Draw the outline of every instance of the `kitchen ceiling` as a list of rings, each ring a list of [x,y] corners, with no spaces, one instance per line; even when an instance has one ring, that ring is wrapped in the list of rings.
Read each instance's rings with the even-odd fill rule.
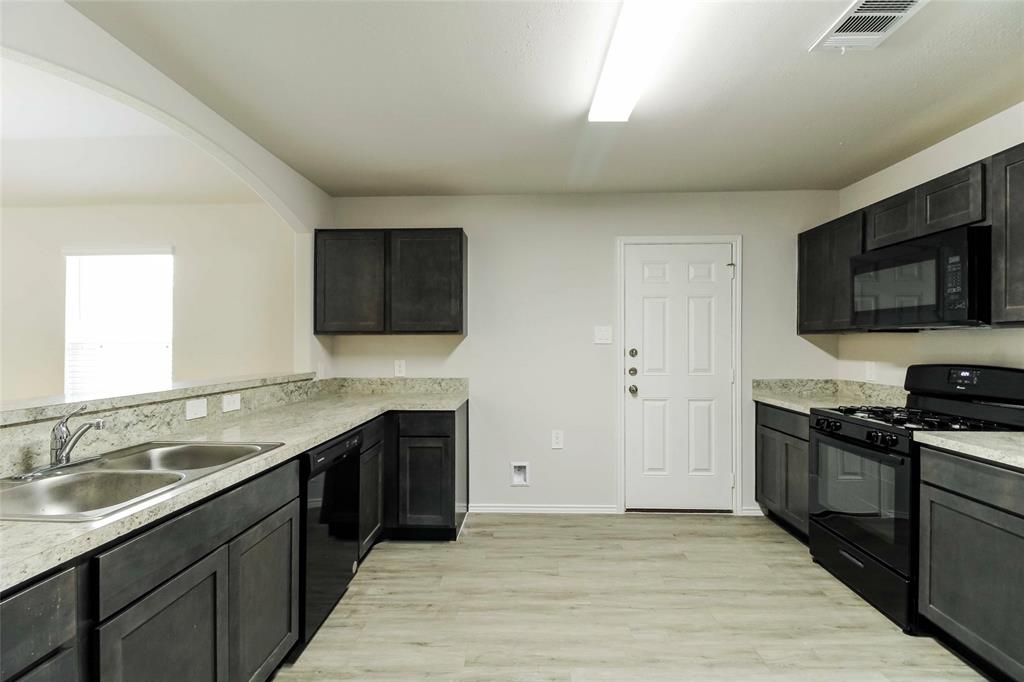
[[[0,63],[0,91],[3,113],[0,123],[0,150],[3,160],[0,182],[4,206],[128,203],[244,203],[261,201],[251,188],[217,160],[169,128],[130,107],[63,78],[4,58]]]
[[[1024,99],[1024,1],[932,0],[877,50],[844,54],[808,52],[808,48],[848,5],[847,0],[732,2],[697,2],[665,67],[625,124],[588,124],[587,113],[618,10],[617,2],[189,2],[153,1],[73,2],[74,6],[316,184],[335,196],[453,194],[805,189],[843,187]]]

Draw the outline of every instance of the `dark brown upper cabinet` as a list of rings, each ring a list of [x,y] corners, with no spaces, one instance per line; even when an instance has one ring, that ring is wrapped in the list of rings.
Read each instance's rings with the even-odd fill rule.
[[[388,331],[409,333],[440,332],[461,333],[465,326],[465,233],[460,229],[412,229],[389,231],[389,270]]]
[[[953,228],[983,222],[986,218],[985,181],[985,162],[979,161],[874,204],[865,209],[867,217],[866,248],[870,250],[905,241],[920,236]]]
[[[467,239],[462,228],[425,228],[420,229],[368,230],[317,230],[315,240],[315,265],[314,286],[315,308],[315,333],[439,333],[465,334],[466,325]]]
[[[866,248],[870,250],[907,240],[917,236],[915,190],[911,189],[876,203],[865,209],[866,219]]]
[[[993,157],[991,165],[992,263],[993,288],[992,295],[992,323],[1024,323],[1024,143]]]
[[[379,230],[318,230],[315,235],[315,268],[314,283],[315,333],[380,333],[385,331],[386,253],[386,234]]]
[[[985,219],[985,165],[981,161],[930,181],[916,188],[917,236],[980,222]]]
[[[798,334],[846,331],[852,329],[850,257],[863,253],[864,239],[864,212],[857,211],[800,234],[798,240]]]

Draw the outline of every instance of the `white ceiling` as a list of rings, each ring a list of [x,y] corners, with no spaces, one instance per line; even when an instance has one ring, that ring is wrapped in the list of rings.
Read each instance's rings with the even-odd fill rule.
[[[933,0],[875,51],[845,54],[806,51],[848,4],[847,0],[731,2],[697,2],[663,73],[657,76],[627,124],[587,124],[586,114],[619,6],[609,2],[186,2],[153,0],[76,2],[74,6],[332,195],[722,190],[726,189],[840,188],[1024,99],[1024,3],[1017,0]]]
[[[6,59],[0,61],[2,116],[0,123],[0,150],[2,154],[0,181],[4,205],[32,205],[161,202],[248,202],[259,201],[253,190],[212,157],[160,123],[127,106],[60,77]]]

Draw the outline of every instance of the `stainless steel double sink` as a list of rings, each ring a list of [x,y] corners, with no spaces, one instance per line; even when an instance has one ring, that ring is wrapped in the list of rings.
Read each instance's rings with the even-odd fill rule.
[[[57,468],[26,480],[6,479],[0,482],[0,520],[56,521],[90,521],[104,518],[196,479],[278,447],[281,443],[150,442],[109,453],[82,463]]]

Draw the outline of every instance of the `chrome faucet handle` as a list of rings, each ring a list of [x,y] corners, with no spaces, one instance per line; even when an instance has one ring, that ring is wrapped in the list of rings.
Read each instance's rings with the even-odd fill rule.
[[[68,420],[86,409],[87,404],[81,404],[65,416],[54,425],[51,431],[50,447],[51,465],[63,463],[60,459],[63,450],[65,446],[71,438],[72,434],[68,426]]]
[[[58,423],[60,425],[67,425],[68,420],[72,417],[80,413],[86,409],[87,405],[83,403],[69,413],[61,419]]]

